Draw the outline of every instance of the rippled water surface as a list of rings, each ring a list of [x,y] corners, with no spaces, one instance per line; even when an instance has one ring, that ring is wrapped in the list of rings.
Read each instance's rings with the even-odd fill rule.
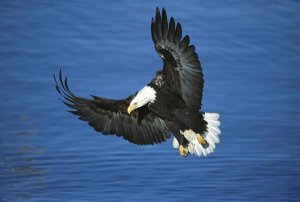
[[[214,201],[298,201],[300,194],[300,149],[300,90],[300,5],[298,1],[193,1],[152,2],[142,3],[138,1],[71,1],[13,1],[1,0],[0,5],[0,201]],[[163,64],[154,50],[150,35],[150,21],[157,6],[163,7],[182,24],[184,33],[190,35],[200,57],[205,77],[205,85],[203,101],[203,111],[220,112],[222,124],[221,142],[214,153],[206,158],[189,157],[181,158],[176,150],[172,149],[170,140],[163,144],[151,146],[136,146],[116,137],[98,134],[84,122],[77,120],[58,99],[52,76],[61,69],[69,76],[70,88],[81,97],[93,94],[114,98],[123,98],[144,86]]]

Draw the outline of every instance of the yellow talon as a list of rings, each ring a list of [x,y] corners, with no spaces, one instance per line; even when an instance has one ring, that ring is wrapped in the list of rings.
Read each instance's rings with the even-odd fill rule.
[[[181,156],[187,156],[188,154],[188,149],[184,147],[182,146],[184,145],[180,145],[179,148],[179,152]]]
[[[201,136],[203,135],[197,134],[197,136],[196,136],[198,141],[201,145],[205,145],[206,144],[206,140]]]

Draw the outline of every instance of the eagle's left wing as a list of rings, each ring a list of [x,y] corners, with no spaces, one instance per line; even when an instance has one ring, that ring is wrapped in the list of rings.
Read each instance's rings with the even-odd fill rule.
[[[72,109],[71,113],[78,115],[80,119],[88,122],[96,131],[101,132],[105,135],[114,135],[120,136],[132,143],[145,145],[146,144],[154,144],[163,142],[170,137],[167,127],[164,121],[151,112],[147,107],[143,107],[135,111],[129,115],[127,112],[127,108],[133,97],[132,95],[125,99],[117,100],[102,98],[95,96],[91,99],[81,98],[74,95],[70,90],[67,83],[67,76],[63,82],[61,71],[58,80],[54,76],[57,91],[61,94],[64,99],[63,102]]]

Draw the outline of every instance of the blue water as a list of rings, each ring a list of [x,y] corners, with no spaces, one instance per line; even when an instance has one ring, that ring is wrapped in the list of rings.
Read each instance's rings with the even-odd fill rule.
[[[300,196],[300,149],[300,90],[300,3],[296,1],[192,1],[153,2],[127,1],[74,1],[15,1],[1,0],[0,8],[0,201],[173,201],[298,201]],[[144,86],[163,64],[154,50],[150,35],[150,21],[157,6],[163,7],[182,24],[184,33],[190,35],[202,63],[205,79],[203,110],[221,113],[222,128],[221,141],[214,153],[205,159],[192,156],[183,159],[171,145],[171,140],[159,145],[149,146],[136,146],[114,136],[104,136],[96,132],[84,122],[77,120],[59,100],[52,76],[61,69],[68,75],[71,89],[80,96],[98,95],[113,98],[123,98]]]

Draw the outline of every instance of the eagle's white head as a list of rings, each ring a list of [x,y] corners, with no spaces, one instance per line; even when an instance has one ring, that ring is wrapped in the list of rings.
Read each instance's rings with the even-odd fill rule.
[[[129,114],[136,109],[141,107],[147,104],[154,103],[154,102],[156,98],[156,92],[153,88],[149,86],[146,86],[140,90],[131,102],[127,110]]]

